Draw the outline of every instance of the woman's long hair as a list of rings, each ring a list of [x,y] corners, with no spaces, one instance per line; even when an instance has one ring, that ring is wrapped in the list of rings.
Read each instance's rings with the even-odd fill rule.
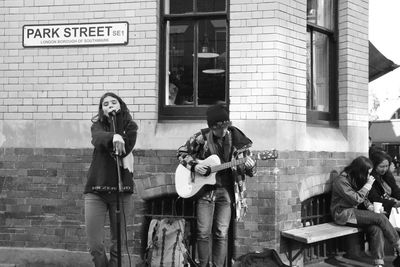
[[[373,164],[370,159],[364,156],[360,156],[356,158],[350,163],[351,164],[344,168],[343,172],[347,173],[350,180],[350,182],[354,188],[354,189],[358,190],[362,188],[365,184],[367,182],[368,174],[369,170],[373,168]]]
[[[102,106],[102,104],[104,100],[107,96],[113,97],[113,98],[117,99],[120,105],[120,114],[121,112],[123,118],[127,118],[128,114],[130,118],[130,112],[125,102],[118,96],[114,93],[110,92],[106,92],[100,99],[98,108],[98,112],[91,120],[92,122],[96,122],[98,121],[104,124],[108,124],[108,117],[104,114]]]

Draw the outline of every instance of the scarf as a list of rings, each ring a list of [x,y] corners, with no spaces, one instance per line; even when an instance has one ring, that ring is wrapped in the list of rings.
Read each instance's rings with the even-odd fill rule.
[[[218,155],[222,161],[227,162],[231,160],[229,159],[237,158],[239,155],[243,157],[242,152],[248,148],[251,144],[251,142],[242,132],[235,128],[231,129],[240,134],[233,135],[233,131],[229,131],[225,137],[224,141],[222,145],[223,149],[223,156],[221,149],[217,148],[220,147],[215,142],[214,136],[211,129],[207,134],[206,132],[206,137],[208,148],[212,154]],[[242,221],[247,212],[248,207],[247,202],[245,195],[246,187],[244,179],[244,175],[240,176],[237,173],[237,166],[232,167],[232,175],[234,179],[234,202],[235,210],[234,208],[235,217],[237,221]],[[243,145],[245,147],[243,149],[237,150],[233,145],[233,141],[237,144]]]

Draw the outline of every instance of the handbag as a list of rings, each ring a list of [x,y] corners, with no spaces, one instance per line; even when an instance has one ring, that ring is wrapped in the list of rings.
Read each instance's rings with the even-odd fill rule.
[[[389,220],[393,227],[398,228],[400,228],[400,208],[395,208],[394,206],[391,210],[390,217],[389,215]]]

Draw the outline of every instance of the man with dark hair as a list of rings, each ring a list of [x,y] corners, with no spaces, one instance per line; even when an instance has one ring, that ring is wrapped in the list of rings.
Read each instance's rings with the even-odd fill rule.
[[[232,213],[232,203],[235,207],[233,215],[239,220],[246,214],[247,205],[244,196],[245,186],[244,181],[246,175],[253,176],[256,170],[255,165],[255,161],[248,156],[250,153],[249,149],[252,144],[251,140],[241,131],[232,125],[229,116],[229,112],[226,106],[221,103],[208,108],[207,113],[207,120],[208,128],[201,130],[195,134],[182,146],[178,150],[178,158],[181,164],[191,171],[204,176],[210,175],[210,166],[205,165],[197,160],[203,160],[212,155],[218,155],[222,163],[229,162],[234,159],[247,157],[245,163],[234,167],[225,169],[217,172],[215,185],[205,185],[197,194],[197,242],[199,262],[202,267],[208,266],[210,260],[212,265],[210,266],[223,267],[226,260],[228,231]],[[211,233],[213,238],[212,257],[210,258],[210,237]]]

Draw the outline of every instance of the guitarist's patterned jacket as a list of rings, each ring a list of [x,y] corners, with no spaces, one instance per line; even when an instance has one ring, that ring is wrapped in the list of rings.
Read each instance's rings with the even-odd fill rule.
[[[179,148],[177,156],[180,163],[189,170],[194,171],[194,168],[197,163],[197,159],[203,160],[213,154],[210,149],[209,143],[208,139],[212,138],[212,132],[208,127],[190,137],[184,145]],[[240,220],[243,218],[247,211],[245,179],[245,175],[252,177],[256,172],[256,166],[250,169],[245,168],[244,164],[232,168],[232,183],[234,183],[235,211],[236,219]],[[253,142],[239,129],[233,126],[229,126],[227,136],[231,145],[230,148],[229,159],[235,159],[242,158],[250,154],[250,148]],[[198,194],[202,194],[201,190]]]

